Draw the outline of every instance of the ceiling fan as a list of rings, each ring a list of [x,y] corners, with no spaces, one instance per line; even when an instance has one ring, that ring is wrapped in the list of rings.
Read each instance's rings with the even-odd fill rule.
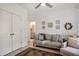
[[[46,7],[52,8],[53,6],[51,4],[47,3],[40,3],[34,8],[36,9],[40,7],[41,6],[48,6]]]

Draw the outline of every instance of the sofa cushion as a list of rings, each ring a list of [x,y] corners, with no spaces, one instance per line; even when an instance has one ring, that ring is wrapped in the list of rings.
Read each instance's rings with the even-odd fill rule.
[[[70,47],[65,47],[67,48],[61,48],[60,51],[61,54],[69,56],[75,56],[75,55],[79,56],[79,49],[74,48]]]
[[[52,41],[57,42],[63,42],[62,36],[57,34],[53,34],[55,35],[52,35]]]
[[[51,43],[51,41],[47,40],[42,41],[42,44],[45,45],[45,43]]]
[[[51,46],[60,48],[61,47],[61,43],[59,42],[53,42],[52,41]]]
[[[39,46],[47,46],[44,44],[49,42],[50,44],[50,41],[48,40],[41,41],[37,40],[35,40],[35,44]]]
[[[52,36],[52,41],[57,42],[58,42],[59,36],[55,34],[53,35]]]
[[[62,44],[63,40],[62,35],[59,35],[58,43],[59,42],[61,42]]]
[[[68,46],[75,48],[79,48],[79,38],[71,38],[71,36],[68,40]]]
[[[44,42],[44,46],[49,47],[53,47],[60,48],[61,47],[61,43],[57,42],[56,42],[46,41],[48,42]]]
[[[46,40],[50,40],[51,42],[52,36],[51,38],[51,34],[47,34],[45,35],[46,39]]]

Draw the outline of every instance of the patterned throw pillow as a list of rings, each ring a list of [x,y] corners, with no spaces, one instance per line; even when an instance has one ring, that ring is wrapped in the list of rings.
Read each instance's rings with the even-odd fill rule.
[[[69,37],[68,42],[68,46],[75,48],[79,48],[79,38],[73,38]]]

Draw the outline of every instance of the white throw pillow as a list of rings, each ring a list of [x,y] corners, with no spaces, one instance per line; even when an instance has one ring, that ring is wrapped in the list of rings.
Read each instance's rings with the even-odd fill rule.
[[[79,38],[71,38],[71,36],[68,40],[68,46],[75,48],[79,48]]]
[[[40,35],[39,33],[39,40],[42,41],[44,40],[44,35]]]

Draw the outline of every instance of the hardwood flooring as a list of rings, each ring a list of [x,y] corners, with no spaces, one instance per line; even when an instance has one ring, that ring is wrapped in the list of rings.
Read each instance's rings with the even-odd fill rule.
[[[61,55],[56,53],[47,51],[34,48],[27,48],[27,49],[16,55],[17,56],[61,56]]]

